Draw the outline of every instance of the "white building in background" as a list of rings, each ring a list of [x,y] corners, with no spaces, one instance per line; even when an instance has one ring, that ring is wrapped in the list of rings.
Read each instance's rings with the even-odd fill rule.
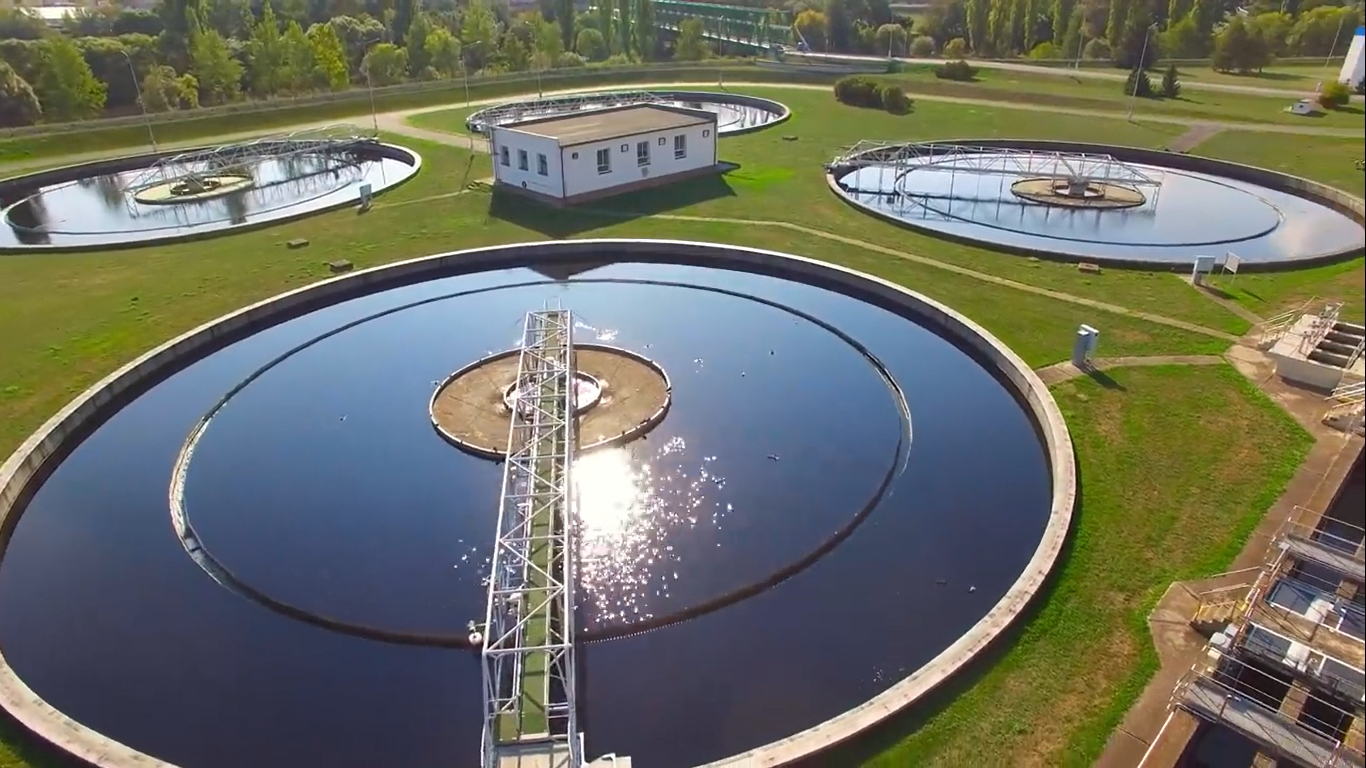
[[[568,205],[720,171],[717,156],[717,116],[713,112],[652,104],[639,104],[585,111],[569,115],[532,119],[493,127],[490,133],[496,187],[517,192],[553,205]]]
[[[1356,31],[1351,43],[1338,79],[1353,89],[1359,89],[1366,78],[1366,26],[1359,26]]]

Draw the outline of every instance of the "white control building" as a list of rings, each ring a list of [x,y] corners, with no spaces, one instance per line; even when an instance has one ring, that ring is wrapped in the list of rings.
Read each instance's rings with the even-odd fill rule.
[[[637,104],[521,121],[491,128],[490,137],[496,188],[516,192],[559,207],[721,171],[717,157],[717,116],[714,112],[653,104]]]

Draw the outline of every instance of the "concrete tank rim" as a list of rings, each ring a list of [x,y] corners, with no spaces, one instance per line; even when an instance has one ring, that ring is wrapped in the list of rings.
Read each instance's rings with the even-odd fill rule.
[[[792,118],[792,111],[786,104],[769,98],[731,91],[708,91],[655,88],[631,89],[627,87],[615,87],[608,90],[591,90],[534,98],[512,99],[479,109],[466,117],[464,123],[467,131],[477,136],[487,136],[487,130],[478,130],[474,126],[482,123],[480,116],[506,106],[524,103],[540,103],[551,104],[568,101],[586,96],[600,96],[605,99],[614,95],[638,92],[646,92],[667,99],[708,101],[716,103],[764,108],[778,115],[775,119],[762,124],[729,131],[718,131],[718,139],[742,135],[776,126]]]
[[[1040,147],[1058,151],[1111,154],[1118,159],[1154,165],[1172,170],[1201,172],[1263,186],[1315,202],[1347,217],[1366,230],[1366,201],[1342,189],[1310,179],[1279,171],[1217,158],[1159,149],[1116,144],[1040,139],[962,138],[894,143],[887,146],[934,145],[952,145],[997,148],[1018,148]],[[855,200],[843,192],[831,164],[827,164],[825,175],[827,186],[842,202],[859,211],[902,228],[939,239],[984,248],[992,251],[1067,263],[1088,262],[1112,268],[1157,271],[1190,271],[1195,261],[1166,261],[1077,254],[1015,246],[966,235],[957,235],[923,227]],[[1267,262],[1243,262],[1240,270],[1250,272],[1290,271],[1337,263],[1359,257],[1364,249],[1356,247]]]
[[[356,205],[356,199],[348,199],[327,206],[228,228],[116,242],[67,245],[34,245],[0,246],[0,256],[30,254],[73,254],[135,249],[153,245],[170,245],[229,236],[263,229],[338,210]],[[192,152],[214,149],[215,145],[198,146],[124,155],[87,161],[38,170],[0,179],[0,193],[10,187],[33,183],[50,176],[53,184],[71,181],[102,170],[130,170],[139,166],[124,167],[135,162],[147,163]],[[398,160],[409,164],[413,170],[403,178],[374,192],[375,197],[399,188],[414,178],[422,171],[424,164],[422,155],[409,147],[377,140],[374,145],[384,152],[399,154]]]
[[[748,269],[786,279],[838,286],[854,295],[875,298],[909,312],[935,332],[976,351],[982,364],[993,366],[1018,397],[1039,430],[1052,478],[1051,512],[1039,544],[1026,567],[1000,600],[972,627],[935,658],[882,693],[814,727],[744,753],[707,764],[711,768],[785,764],[806,758],[854,737],[914,703],[954,675],[1014,623],[1029,606],[1057,564],[1071,527],[1078,483],[1073,444],[1063,415],[1044,382],[1019,356],[987,330],[938,301],[878,277],[814,259],[762,249],[682,240],[608,238],[514,243],[440,253],[343,274],[282,293],[223,315],[165,342],[105,377],[72,400],[38,429],[0,466],[0,558],[23,511],[17,504],[44,479],[47,459],[80,443],[82,428],[102,421],[123,406],[116,401],[124,392],[162,380],[177,368],[214,350],[215,341],[231,334],[263,330],[323,301],[332,304],[389,287],[392,282],[525,265],[532,262],[583,260],[606,249],[645,260],[665,254],[688,261]],[[140,752],[69,718],[31,690],[4,658],[0,646],[0,705],[34,736],[98,768],[178,768],[173,764]]]

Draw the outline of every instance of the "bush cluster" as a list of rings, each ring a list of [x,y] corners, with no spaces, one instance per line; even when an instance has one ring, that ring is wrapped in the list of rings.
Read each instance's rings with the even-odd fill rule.
[[[1318,97],[1319,104],[1327,109],[1339,109],[1350,103],[1351,89],[1344,83],[1333,81],[1325,84]]]
[[[910,111],[912,102],[900,86],[888,84],[883,84],[864,76],[850,76],[837,81],[834,87],[835,98],[842,103],[858,107],[882,109],[894,114],[904,114]]]
[[[934,71],[936,78],[958,81],[971,81],[976,78],[977,70],[962,59],[954,61],[949,61],[937,66]]]

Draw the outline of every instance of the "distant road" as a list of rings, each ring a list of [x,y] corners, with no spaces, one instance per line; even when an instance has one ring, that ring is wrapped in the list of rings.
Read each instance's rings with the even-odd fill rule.
[[[1040,66],[1017,62],[990,60],[972,60],[972,64],[977,67],[1049,76],[1084,78],[1115,81],[1123,81],[1128,76],[1124,73],[1082,68]],[[1288,98],[1314,96],[1313,90],[1305,90],[1225,83],[1204,82],[1197,80],[1182,80],[1183,89],[1225,92]],[[886,57],[848,54],[801,53],[789,48],[784,55],[815,60],[844,60],[853,62],[886,61]],[[916,65],[937,65],[943,63],[943,59],[921,58],[897,58],[899,62]],[[1353,102],[1361,102],[1363,97],[1354,95]]]

